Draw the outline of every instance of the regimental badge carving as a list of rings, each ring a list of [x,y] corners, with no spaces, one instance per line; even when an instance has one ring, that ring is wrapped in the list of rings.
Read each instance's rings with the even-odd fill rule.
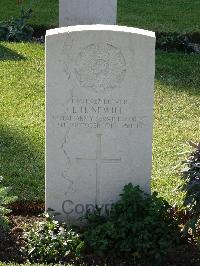
[[[97,44],[92,44],[82,49],[78,55],[76,59],[75,68],[75,74],[78,80],[81,87],[92,90],[96,92],[106,92],[114,89],[119,87],[124,79],[126,71],[126,65],[124,57],[120,49],[110,44],[106,43],[99,43]]]

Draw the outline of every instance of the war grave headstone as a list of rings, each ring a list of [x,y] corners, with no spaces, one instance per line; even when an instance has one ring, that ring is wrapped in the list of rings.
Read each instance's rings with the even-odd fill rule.
[[[117,200],[125,184],[132,183],[141,187],[145,192],[150,193],[150,187],[152,160],[152,129],[153,97],[155,58],[155,33],[148,31],[129,27],[102,25],[91,25],[89,26],[74,26],[49,30],[46,36],[46,209],[50,208],[62,214],[61,216],[66,220],[73,223],[79,218],[97,205],[103,209],[108,207]]]
[[[117,16],[117,0],[60,0],[59,3],[59,27],[77,25],[98,24],[112,24],[112,25],[116,24]]]

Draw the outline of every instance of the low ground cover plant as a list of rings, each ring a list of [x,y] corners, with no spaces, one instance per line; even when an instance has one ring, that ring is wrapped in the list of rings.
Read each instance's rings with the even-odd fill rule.
[[[30,8],[26,10],[25,10],[23,6],[21,6],[20,13],[18,17],[14,18],[13,17],[8,20],[4,21],[0,21],[0,41],[13,41],[17,42],[22,41],[28,41],[32,39],[33,31],[34,31],[32,27],[28,24],[28,22],[30,18],[32,13],[32,9]]]
[[[17,198],[18,197],[10,196],[9,193],[10,189],[9,187],[5,187],[1,185],[2,177],[0,177],[0,229],[8,229],[9,225],[9,221],[7,217],[7,216],[11,211],[8,207],[7,209],[7,205],[13,203]]]
[[[136,262],[152,263],[155,265],[162,263],[169,250],[181,244],[182,239],[179,226],[179,221],[176,219],[171,211],[171,206],[164,200],[158,197],[156,192],[150,195],[143,192],[138,185],[134,187],[131,183],[125,186],[119,200],[112,205],[111,209],[104,213],[98,208],[93,212],[88,212],[84,218],[86,221],[86,226],[77,233],[65,224],[60,224],[48,216],[46,220],[38,222],[30,229],[27,228],[24,234],[26,243],[25,247],[29,261],[33,263],[77,263],[84,262],[84,258],[92,257],[97,258],[102,262],[106,259],[110,261],[114,260],[125,261],[130,260]]]
[[[107,215],[102,215],[100,209],[98,209],[93,213],[89,213],[85,216],[88,223],[84,233],[84,239],[87,246],[91,248],[93,252],[101,256],[108,255],[133,258],[138,259],[143,258],[152,263],[161,263],[165,257],[169,249],[172,248],[181,243],[181,237],[178,222],[172,214],[170,205],[163,199],[158,197],[155,192],[151,195],[145,194],[138,186],[134,187],[131,183],[124,187],[123,193],[120,196],[119,201],[113,204],[110,211]]]
[[[26,243],[25,248],[27,252],[27,256],[30,262],[37,263],[71,263],[79,261],[81,258],[81,251],[83,250],[84,244],[79,235],[71,229],[65,224],[60,224],[56,221],[51,218],[46,214],[46,220],[37,222],[30,230],[26,230],[24,236]]]
[[[191,229],[194,236],[196,236],[200,219],[200,143],[197,144],[190,142],[191,145],[194,149],[186,161],[183,162],[185,168],[182,172],[182,177],[184,180],[184,184],[182,188],[185,193],[184,203],[183,203],[185,207],[189,210],[190,216],[190,218],[186,224],[185,229],[185,233],[187,233],[188,229]]]
[[[193,33],[188,34],[168,33],[157,33],[156,36],[157,39],[156,44],[156,48],[166,51],[181,51],[187,53],[195,53],[200,54],[200,34],[199,32],[195,32]]]

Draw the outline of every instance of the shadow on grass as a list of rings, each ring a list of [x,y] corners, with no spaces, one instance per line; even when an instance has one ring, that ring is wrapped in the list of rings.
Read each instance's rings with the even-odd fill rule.
[[[17,196],[19,201],[40,201],[44,199],[44,152],[42,148],[37,150],[36,145],[34,146],[31,141],[27,137],[23,136],[21,132],[17,132],[8,128],[4,126],[0,126],[0,175],[3,176],[3,185],[8,186],[12,188],[11,193]]]
[[[23,56],[8,48],[1,44],[0,45],[0,61],[8,61],[6,60],[15,61],[25,60],[27,59]]]
[[[194,54],[187,54],[179,52],[172,52],[156,51],[156,77],[157,81],[161,82],[164,86],[166,85],[170,90],[183,91],[187,92],[194,95],[200,95],[200,77],[199,73],[200,65],[200,55]]]

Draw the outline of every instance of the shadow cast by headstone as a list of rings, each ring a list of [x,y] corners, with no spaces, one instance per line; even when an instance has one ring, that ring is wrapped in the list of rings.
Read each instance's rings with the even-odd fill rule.
[[[32,142],[28,137],[23,135],[20,131],[18,132],[8,127],[0,125],[0,174],[3,178],[2,184],[11,187],[11,194],[18,196],[18,200],[30,201],[36,201],[41,200],[44,196],[44,149],[43,149]]]
[[[200,65],[200,55],[194,54],[187,54],[179,52],[176,53],[172,52],[156,51],[156,79],[158,83],[160,89],[167,89],[176,91],[181,92],[188,92],[188,94],[196,95],[200,95],[200,88],[199,90],[200,82],[200,77],[199,73]]]
[[[10,49],[5,46],[5,45],[0,43],[0,61],[17,61],[26,60],[26,58],[22,55],[17,53],[17,52]]]

